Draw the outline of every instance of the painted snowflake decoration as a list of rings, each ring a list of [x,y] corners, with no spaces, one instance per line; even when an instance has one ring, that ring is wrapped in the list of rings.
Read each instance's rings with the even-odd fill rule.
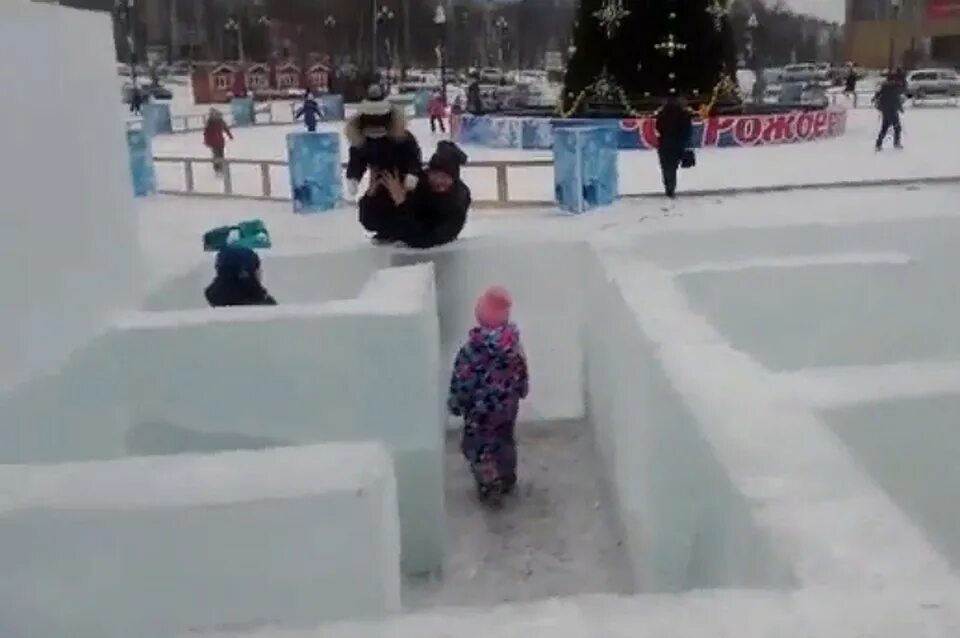
[[[705,10],[713,18],[715,29],[718,33],[722,30],[724,17],[727,15],[727,8],[723,5],[725,4],[724,0],[712,0]]]
[[[631,12],[623,7],[623,0],[605,0],[603,6],[592,14],[603,28],[608,40],[612,40],[616,34],[620,27],[622,22]]]
[[[681,51],[686,49],[687,45],[676,40],[674,34],[669,33],[667,39],[655,45],[655,49],[662,52],[665,52],[668,57],[673,58],[676,54],[677,51]]]
[[[615,79],[608,71],[605,66],[599,75],[592,84],[590,89],[594,96],[603,100],[611,101],[618,97],[621,90]]]

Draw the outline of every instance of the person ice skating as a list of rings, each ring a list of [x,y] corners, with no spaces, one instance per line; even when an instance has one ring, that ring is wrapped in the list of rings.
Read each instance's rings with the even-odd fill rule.
[[[311,92],[308,92],[305,97],[303,105],[297,111],[294,117],[295,121],[303,117],[308,132],[316,132],[317,128],[318,122],[323,119],[324,115],[318,102],[314,97]]]
[[[359,112],[348,121],[345,128],[345,135],[350,146],[348,163],[346,171],[348,195],[352,198],[356,196],[360,181],[369,168],[373,181],[382,173],[398,173],[408,191],[415,190],[422,168],[422,154],[416,139],[406,128],[407,123],[402,106],[392,105],[379,85],[370,85],[367,97],[360,105]],[[386,193],[378,192],[379,197],[387,198]]]
[[[441,133],[446,133],[444,120],[446,116],[446,102],[439,92],[435,92],[432,96],[428,103],[428,111],[430,122],[431,133],[436,133],[438,125]]]
[[[656,117],[656,127],[659,137],[658,153],[665,193],[668,197],[672,198],[676,197],[677,181],[677,173],[684,154],[687,150],[692,131],[692,119],[683,101],[679,98],[671,96],[661,108]]]
[[[134,115],[141,115],[143,112],[143,106],[146,101],[146,93],[139,88],[135,83],[130,91],[130,112]]]
[[[845,80],[844,95],[852,101],[854,108],[857,108],[858,99],[856,90],[859,77],[853,64],[849,64],[848,71]]]
[[[459,133],[464,112],[462,97],[458,95],[455,99],[451,107],[450,118],[450,129],[451,139],[456,140]]]
[[[482,115],[485,111],[482,99],[479,78],[475,76],[466,89],[466,111],[474,115]]]
[[[470,331],[467,343],[462,346],[455,360],[448,399],[448,408],[453,415],[462,417],[464,422],[461,441],[461,451],[468,462],[481,500],[492,503],[512,491],[517,482],[517,450],[515,430],[520,401],[527,396],[529,389],[528,369],[517,326],[510,322],[511,297],[503,287],[495,286],[485,291],[477,302],[475,313],[478,325]]]
[[[256,252],[247,247],[232,245],[220,250],[216,258],[216,275],[213,281],[205,290],[205,296],[211,307],[222,307],[260,305],[269,306],[278,304],[262,285],[262,276],[260,259]]]
[[[234,139],[231,131],[219,110],[215,109],[211,109],[203,132],[204,144],[211,150],[215,174],[219,176],[223,174],[225,158],[225,152],[226,138]]]
[[[875,147],[877,151],[881,151],[888,132],[892,127],[894,135],[894,146],[898,149],[902,149],[902,142],[901,137],[902,133],[901,114],[903,110],[903,100],[899,80],[891,74],[880,87],[874,97],[874,104],[881,114],[882,118],[881,129],[877,138]]]
[[[460,179],[461,168],[469,159],[455,143],[441,140],[428,165],[425,178],[421,179],[413,192],[407,192],[398,174],[382,174],[371,186],[371,191],[360,201],[360,221],[365,228],[375,234],[375,243],[389,243],[398,242],[412,248],[425,249],[446,244],[456,240],[465,224],[471,201],[471,191]],[[377,197],[377,190],[383,190],[389,197]]]

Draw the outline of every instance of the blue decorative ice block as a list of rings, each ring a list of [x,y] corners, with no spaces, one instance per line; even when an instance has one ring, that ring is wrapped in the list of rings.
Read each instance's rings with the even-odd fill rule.
[[[173,133],[172,119],[170,106],[168,103],[150,102],[143,106],[143,114],[144,124],[151,135],[164,134],[169,134]]]
[[[319,103],[321,111],[321,116],[323,121],[341,121],[345,120],[345,109],[343,95],[322,95],[319,99]]]
[[[563,210],[579,214],[601,206],[612,204],[618,196],[618,149],[617,130],[613,127],[577,127],[573,128],[558,128],[554,130],[555,197],[557,205]]]
[[[133,184],[135,197],[145,197],[155,193],[156,187],[154,165],[150,136],[145,127],[140,130],[127,130],[127,140],[129,155],[130,168]]]
[[[231,100],[231,112],[234,120],[233,125],[238,127],[245,126],[251,126],[255,124],[255,107],[253,97],[236,97]]]
[[[340,138],[339,132],[314,133],[305,132],[287,134],[287,143],[294,213],[309,213],[329,211],[337,207],[342,196],[341,171]]]
[[[429,107],[429,102],[432,96],[433,92],[429,90],[419,90],[414,94],[413,103],[415,117],[425,117],[428,115]]]
[[[553,128],[552,119],[540,117],[532,117],[522,119],[521,132],[522,148],[526,150],[550,150],[553,146]]]

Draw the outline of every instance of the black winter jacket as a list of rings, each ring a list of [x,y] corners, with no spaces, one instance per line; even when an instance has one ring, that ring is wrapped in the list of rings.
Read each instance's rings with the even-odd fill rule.
[[[447,244],[457,239],[466,222],[468,210],[472,201],[470,189],[461,181],[457,181],[449,193],[439,194],[432,191],[424,178],[402,205],[397,208],[387,194],[382,192],[360,199],[360,221],[367,230],[376,233],[379,239],[387,241],[398,241],[412,248],[424,249]]]
[[[205,298],[212,307],[247,306],[274,306],[278,303],[263,287],[259,282],[252,280],[243,282],[224,279],[218,277],[205,289]]]
[[[365,136],[359,125],[359,115],[352,118],[346,125],[345,134],[350,145],[346,175],[347,179],[360,181],[368,169],[397,172],[402,180],[407,175],[420,175],[423,164],[422,153],[416,138],[406,130],[406,122],[403,112],[395,107],[391,121],[391,127],[386,136],[376,138]]]
[[[688,147],[692,132],[692,118],[685,108],[677,104],[666,104],[660,110],[656,119],[656,128],[659,135],[659,149],[662,154],[679,158]]]
[[[874,103],[877,109],[886,116],[891,117],[903,112],[902,94],[901,87],[898,81],[892,80],[887,80],[880,87],[874,97]]]

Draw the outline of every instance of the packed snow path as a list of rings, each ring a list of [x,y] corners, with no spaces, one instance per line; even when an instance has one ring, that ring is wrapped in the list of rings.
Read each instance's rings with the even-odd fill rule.
[[[591,429],[586,421],[520,423],[518,427],[519,465],[518,493],[504,500],[502,509],[485,508],[478,503],[466,463],[459,451],[459,433],[452,432],[448,435],[446,469],[447,558],[441,580],[409,582],[405,594],[405,607],[413,609],[440,606],[482,606],[588,593],[630,593],[631,587],[628,560],[615,530],[610,503],[600,481],[601,474],[593,446]]]

